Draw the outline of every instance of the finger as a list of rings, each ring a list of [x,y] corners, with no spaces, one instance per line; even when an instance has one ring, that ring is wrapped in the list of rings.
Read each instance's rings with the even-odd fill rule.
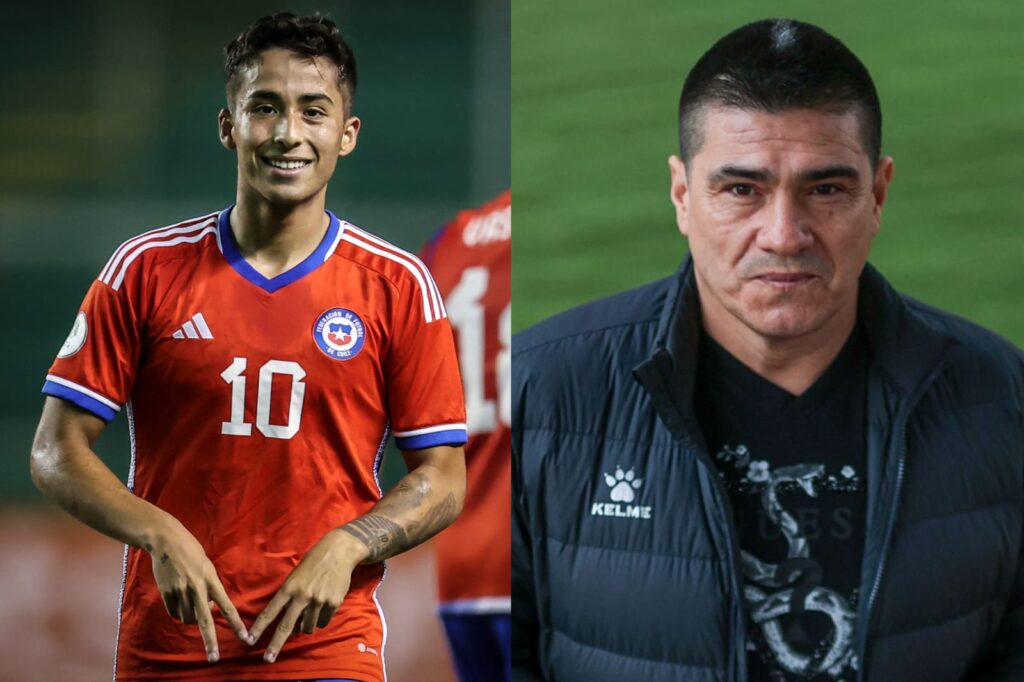
[[[275,620],[283,608],[289,602],[289,597],[285,595],[282,591],[278,591],[261,613],[257,617],[249,631],[249,643],[253,644],[260,639],[267,626]]]
[[[320,612],[317,627],[322,628],[326,627],[331,619],[334,615],[338,607],[326,603]]]
[[[178,601],[176,595],[172,590],[167,592],[161,593],[163,602],[168,615],[172,618],[177,619],[179,618],[178,611]]]
[[[319,616],[323,606],[321,603],[311,602],[302,613],[301,622],[301,631],[307,634],[312,634],[319,620]]]
[[[214,622],[209,606],[209,602],[205,594],[196,594],[194,598],[194,612],[199,628],[209,662],[215,662],[219,660],[219,650]]]
[[[183,621],[187,624],[194,624],[197,622],[195,612],[197,599],[193,588],[189,585],[183,592],[181,609],[183,617]]]
[[[215,579],[209,583],[208,587],[209,591],[209,597],[217,606],[239,638],[244,642],[251,644],[255,640],[250,640],[250,634],[247,630],[237,610],[229,598],[225,590],[219,580]]]
[[[188,623],[187,609],[189,605],[185,589],[174,589],[174,605],[175,603],[174,617],[178,620],[184,623]]]
[[[297,600],[293,600],[278,625],[264,655],[264,660],[269,663],[273,663],[293,630],[307,603]]]

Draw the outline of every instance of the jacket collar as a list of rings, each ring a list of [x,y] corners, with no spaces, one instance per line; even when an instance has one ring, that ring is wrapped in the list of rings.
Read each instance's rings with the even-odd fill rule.
[[[905,298],[895,290],[873,266],[866,264],[859,281],[858,318],[868,340],[872,363],[892,386],[907,397],[918,391],[956,343],[953,337],[929,325],[913,311]],[[685,423],[693,420],[692,407],[700,329],[700,306],[692,259],[687,256],[672,281],[661,315],[651,356],[634,369],[635,376],[652,393],[661,392],[659,410],[665,418],[665,407],[670,406],[677,414],[665,421],[672,430],[682,429]]]
[[[907,396],[916,394],[958,341],[953,336],[930,325],[911,308],[910,300],[895,290],[874,267],[867,264],[860,278],[858,301],[858,317],[867,336],[874,364],[892,385]]]

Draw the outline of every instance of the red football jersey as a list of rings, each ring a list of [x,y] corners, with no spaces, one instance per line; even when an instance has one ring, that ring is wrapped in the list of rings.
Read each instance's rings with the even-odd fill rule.
[[[424,250],[424,259],[428,262],[445,299],[450,321],[456,334],[468,415],[467,493],[463,511],[455,523],[436,538],[440,606],[442,613],[510,613],[510,511],[511,507],[510,420],[510,344],[511,192],[506,192],[480,208],[461,212]]]
[[[326,532],[370,510],[382,494],[376,474],[390,429],[402,450],[466,441],[465,413],[453,337],[442,298],[429,272],[418,258],[332,215],[320,246],[298,266],[272,279],[262,276],[240,256],[228,221],[229,209],[128,239],[114,254],[88,292],[71,333],[50,370],[43,392],[72,402],[108,421],[126,404],[132,440],[131,490],[176,517],[201,542],[244,621],[249,626],[304,555]],[[342,678],[382,681],[386,627],[375,594],[385,572],[382,563],[355,569],[348,595],[330,624],[312,635],[292,634],[274,665],[261,660],[270,634],[251,648],[239,642],[219,612],[215,615],[221,662],[208,664],[197,626],[174,621],[165,612],[146,551],[126,549],[115,671],[115,680],[239,680]]]

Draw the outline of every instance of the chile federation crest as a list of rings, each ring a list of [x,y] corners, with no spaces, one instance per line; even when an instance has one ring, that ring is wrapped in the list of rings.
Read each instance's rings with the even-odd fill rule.
[[[365,338],[365,330],[362,320],[353,311],[343,308],[332,308],[319,316],[313,328],[313,338],[320,350],[328,356],[337,360],[347,360],[356,356],[362,349]]]

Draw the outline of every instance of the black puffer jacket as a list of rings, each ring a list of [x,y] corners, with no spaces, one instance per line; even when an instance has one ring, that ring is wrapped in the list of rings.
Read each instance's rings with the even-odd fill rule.
[[[516,336],[513,342],[513,645],[517,679],[643,682],[662,680],[739,681],[746,679],[744,610],[735,530],[715,467],[702,446],[692,407],[699,310],[692,268],[687,261],[677,276],[563,313]],[[973,324],[901,296],[869,265],[860,279],[859,312],[871,352],[868,386],[868,513],[856,642],[861,679],[873,682],[939,682],[959,680],[1024,680],[1024,565],[1021,558],[1024,503],[1024,359],[1013,346]],[[619,468],[634,470],[640,482],[611,495],[621,481],[608,479]]]

